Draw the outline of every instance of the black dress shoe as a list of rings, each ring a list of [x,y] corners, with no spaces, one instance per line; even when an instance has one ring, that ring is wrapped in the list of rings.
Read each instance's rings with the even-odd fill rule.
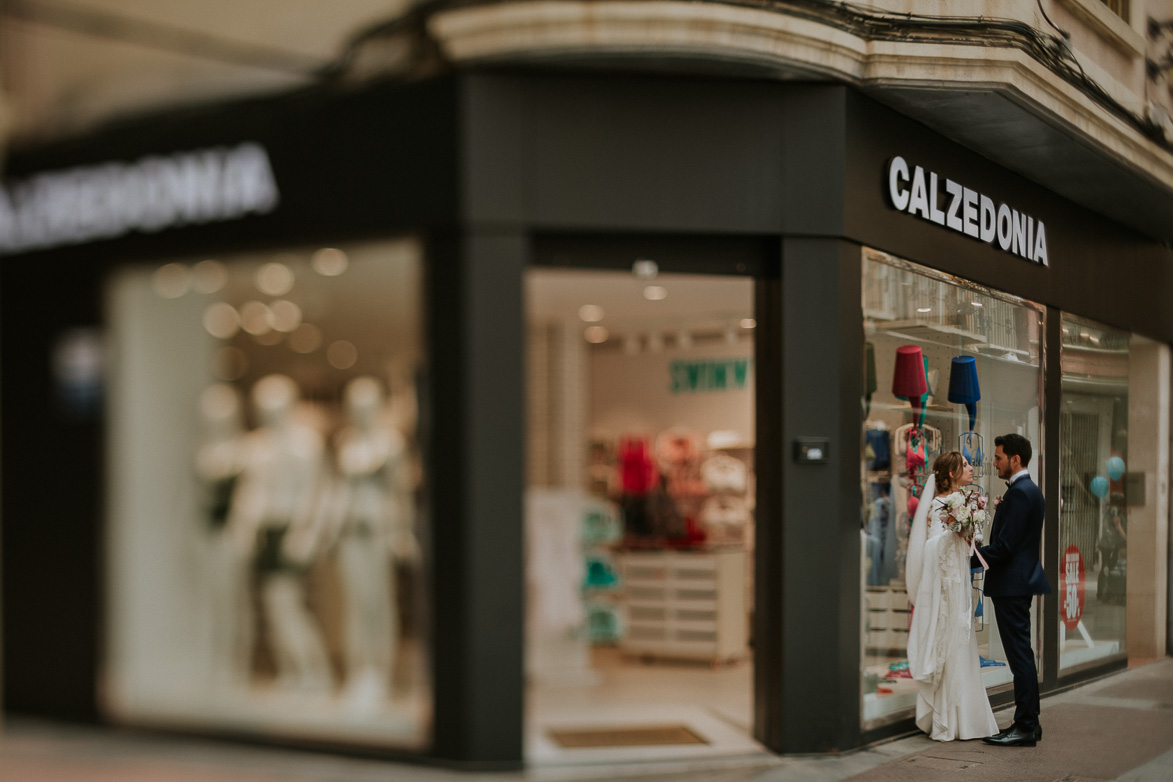
[[[1040,737],[1040,730],[1036,729],[1032,731],[1022,729],[1017,726],[1012,726],[1011,730],[982,739],[986,743],[998,746],[1018,746],[1031,747],[1035,746]]]
[[[1005,736],[1015,729],[1015,725],[1012,723],[1011,725],[995,734],[990,738],[1001,738]],[[1040,725],[1034,730],[1036,742],[1042,740],[1042,730]]]

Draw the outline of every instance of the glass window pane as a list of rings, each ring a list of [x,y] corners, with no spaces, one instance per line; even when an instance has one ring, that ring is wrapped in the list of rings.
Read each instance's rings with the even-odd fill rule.
[[[1064,314],[1062,328],[1063,399],[1060,420],[1061,457],[1060,472],[1060,669],[1115,655],[1124,650],[1127,506],[1124,500],[1123,472],[1128,453],[1129,334],[1110,329]]]
[[[427,528],[419,500],[423,478],[417,434],[416,378],[423,358],[420,245],[414,239],[382,243],[179,261],[120,270],[108,286],[108,305],[113,353],[110,418],[109,617],[103,704],[115,719],[370,745],[423,749],[428,740],[431,691],[427,678],[422,546]]]
[[[905,575],[911,520],[933,462],[942,452],[960,451],[974,467],[973,488],[988,498],[996,498],[1005,490],[993,467],[994,437],[1009,433],[1024,434],[1040,452],[1042,439],[1042,343],[1044,312],[1038,305],[865,248],[863,255],[863,302],[866,343],[861,472],[863,489],[861,587],[863,591],[861,662],[863,681],[862,723],[865,729],[911,715],[916,703],[916,686],[908,674],[907,648],[910,614]],[[976,634],[982,679],[987,688],[1012,681],[999,640],[991,601],[983,598],[981,570],[971,577],[972,627]],[[971,367],[973,402],[950,402],[951,390],[958,399],[967,397],[961,377]],[[922,396],[910,396],[902,384],[918,377],[925,390]],[[1041,484],[1041,458],[1033,458],[1029,466],[1032,478]],[[1036,600],[1035,616],[1042,614]]]
[[[1168,348],[1144,338],[1065,313],[1062,324],[1061,499],[1059,552],[1060,556],[1060,669],[1072,669],[1123,654],[1144,657],[1158,656],[1158,620],[1153,610],[1158,566],[1151,552],[1162,549],[1159,533],[1168,512],[1165,492],[1159,490],[1168,472],[1167,412],[1168,406]]]

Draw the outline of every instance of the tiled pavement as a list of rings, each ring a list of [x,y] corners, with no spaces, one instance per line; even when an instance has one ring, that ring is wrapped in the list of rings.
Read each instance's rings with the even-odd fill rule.
[[[11,719],[0,728],[0,779],[4,782],[373,782],[542,781],[631,780],[695,782],[926,782],[940,780],[1043,782],[1094,782],[1098,780],[1173,780],[1173,659],[1165,658],[1044,698],[1042,718],[1046,738],[1035,748],[996,748],[976,742],[935,743],[918,734],[838,756],[730,759],[698,765],[591,766],[538,768],[516,773],[472,774],[407,764],[105,728],[93,728]],[[1000,725],[1009,722],[1009,710],[997,713]]]

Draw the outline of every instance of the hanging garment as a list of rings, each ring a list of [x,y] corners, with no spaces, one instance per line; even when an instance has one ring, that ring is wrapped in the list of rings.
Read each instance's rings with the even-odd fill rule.
[[[885,429],[869,429],[865,430],[865,448],[871,448],[871,456],[867,463],[867,469],[881,471],[890,469],[891,460],[890,451],[890,433]]]
[[[657,470],[651,454],[648,439],[640,437],[624,437],[620,440],[617,456],[617,467],[619,474],[619,483],[622,493],[630,495],[644,495],[657,484]]]

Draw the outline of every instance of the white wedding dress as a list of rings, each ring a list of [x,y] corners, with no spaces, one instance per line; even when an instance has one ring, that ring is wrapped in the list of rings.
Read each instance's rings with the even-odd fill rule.
[[[909,670],[917,686],[916,725],[934,740],[944,741],[987,737],[999,731],[981,677],[980,661],[974,629],[969,546],[961,537],[946,528],[942,520],[945,515],[944,497],[935,497],[931,476],[911,529],[907,578],[910,600],[914,606],[908,644]]]

